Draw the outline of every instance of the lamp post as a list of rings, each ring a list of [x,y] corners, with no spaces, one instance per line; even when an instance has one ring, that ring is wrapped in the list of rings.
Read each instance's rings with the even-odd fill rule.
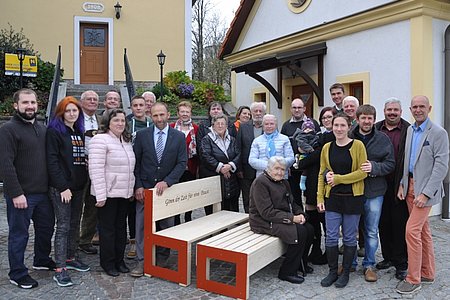
[[[17,51],[17,57],[19,61],[20,73],[20,88],[23,88],[23,62],[25,58],[26,49],[22,48],[18,48]]]
[[[157,56],[158,62],[160,66],[160,101],[163,101],[163,93],[164,95],[163,87],[164,89],[163,82],[163,67],[165,63],[165,60],[166,56],[161,50],[159,54]]]

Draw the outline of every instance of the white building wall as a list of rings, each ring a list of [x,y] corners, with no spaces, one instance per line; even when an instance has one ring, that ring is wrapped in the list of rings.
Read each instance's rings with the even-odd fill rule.
[[[369,72],[370,80],[370,104],[376,107],[378,114],[378,119],[382,119],[382,112],[385,99],[392,97],[396,97],[401,100],[404,108],[403,113],[409,120],[408,111],[404,109],[409,107],[410,93],[411,89],[410,80],[410,32],[409,21],[403,21],[398,23],[387,25],[327,41],[327,53],[324,57],[324,78],[325,106],[333,105],[328,92],[328,87],[337,81],[336,78],[355,73]]]
[[[432,103],[433,121],[444,127],[444,114],[449,113],[444,111],[444,104],[445,72],[444,67],[445,61],[444,52],[445,42],[444,38],[446,28],[450,25],[450,22],[437,19],[433,19],[433,60],[434,70],[433,79],[435,83],[434,87]],[[441,214],[442,210],[442,201],[437,205],[433,206],[430,215],[436,215]]]
[[[236,76],[236,106],[238,107],[242,105],[249,105],[253,102],[254,96],[253,91],[264,86],[254,79],[244,73],[237,73]],[[268,108],[267,112],[276,116],[278,120],[280,130],[282,125],[281,112],[277,107],[278,104],[272,94],[269,93],[269,99],[266,99],[267,104]],[[272,86],[277,87],[277,70],[269,70],[258,74],[265,78]]]
[[[444,66],[445,62],[444,51],[445,44],[444,37],[446,28],[450,25],[450,22],[436,19],[433,19],[433,48],[434,52],[433,55],[434,75],[433,73],[434,81],[434,94],[433,99],[430,100],[433,102],[433,120],[437,123],[443,125],[444,111],[444,89],[445,85],[444,78],[445,73]]]
[[[301,14],[296,14],[290,11],[286,0],[279,1],[267,0],[262,0],[250,27],[238,50],[242,50],[260,44],[264,41],[268,41],[332,21],[363,11],[389,3],[399,1],[397,0],[323,0],[313,0],[307,8]]]
[[[192,10],[191,3],[192,5],[192,0],[185,0],[185,27],[184,25],[185,31],[185,51],[184,49],[185,57],[185,70],[188,74],[188,75],[192,77]]]

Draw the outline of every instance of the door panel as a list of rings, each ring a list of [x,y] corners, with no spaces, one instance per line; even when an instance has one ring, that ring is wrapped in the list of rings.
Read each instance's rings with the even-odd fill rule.
[[[108,84],[108,26],[105,24],[88,24],[84,23],[80,25],[80,83],[95,83]]]
[[[313,115],[313,91],[311,87],[309,85],[305,84],[306,85],[302,85],[292,86],[292,99],[294,99],[298,98],[302,99],[304,103],[306,108],[305,113],[308,117],[312,117]]]

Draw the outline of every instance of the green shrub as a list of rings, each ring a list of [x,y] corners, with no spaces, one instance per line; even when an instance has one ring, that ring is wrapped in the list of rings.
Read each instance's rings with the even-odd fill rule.
[[[164,77],[164,85],[174,93],[177,89],[179,84],[183,83],[187,84],[192,82],[186,71],[171,71],[173,72],[168,72]]]
[[[224,90],[222,86],[213,83],[207,82],[195,81],[193,82],[195,88],[193,94],[193,101],[199,103],[203,105],[208,105],[210,102],[215,101],[223,102],[229,100],[225,96]]]
[[[159,83],[157,83],[152,89],[151,91],[155,94],[157,100],[159,100],[161,95],[161,84]],[[170,91],[169,90],[164,84],[163,87],[163,91],[164,95],[168,95]]]

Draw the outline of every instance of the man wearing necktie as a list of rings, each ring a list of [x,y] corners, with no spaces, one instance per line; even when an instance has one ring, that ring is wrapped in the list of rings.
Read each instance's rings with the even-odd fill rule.
[[[135,175],[136,179],[135,186],[136,212],[136,243],[138,264],[134,270],[130,274],[135,277],[139,277],[143,275],[144,243],[144,189],[156,188],[157,195],[162,195],[167,188],[178,182],[186,169],[187,157],[185,139],[184,134],[168,125],[169,113],[166,104],[158,102],[153,105],[151,110],[152,114],[153,125],[138,132],[137,133],[134,144],[134,149],[136,157]],[[175,218],[171,217],[157,222],[157,230],[161,230],[173,226]],[[165,262],[170,254],[170,249],[159,248],[157,251],[157,262]]]
[[[83,202],[84,204],[80,228],[80,232],[79,249],[87,254],[97,254],[97,249],[92,244],[92,240],[96,232],[97,222],[97,208],[95,207],[96,201],[94,196],[90,195],[90,190],[91,182],[89,179],[84,190]],[[85,131],[86,159],[88,158],[88,145],[90,140],[97,132],[100,127],[101,119],[96,113],[99,105],[99,96],[95,91],[89,90],[82,93],[80,100],[84,116]]]

